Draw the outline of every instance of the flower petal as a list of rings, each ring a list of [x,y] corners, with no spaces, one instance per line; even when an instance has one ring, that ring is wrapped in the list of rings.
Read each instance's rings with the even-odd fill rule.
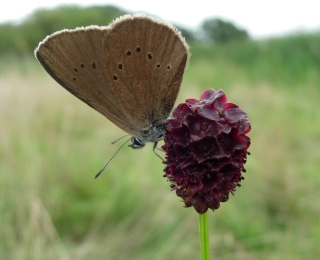
[[[212,89],[207,89],[209,90],[205,90],[201,95],[200,98],[201,102],[203,100],[209,100],[213,99],[214,95],[216,92],[216,91]]]

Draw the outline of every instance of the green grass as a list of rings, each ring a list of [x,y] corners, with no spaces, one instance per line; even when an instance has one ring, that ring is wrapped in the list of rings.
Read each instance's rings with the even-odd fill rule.
[[[220,46],[213,46],[209,45],[204,47],[199,44],[195,44],[191,47],[191,51],[195,53],[192,61],[205,61],[210,64],[204,64],[204,66],[198,66],[199,71],[205,68],[211,69],[211,63],[217,66],[218,70],[210,72],[216,75],[220,74],[220,80],[231,80],[234,84],[234,80],[245,79],[247,83],[255,84],[262,81],[266,82],[272,85],[277,85],[282,87],[287,86],[291,88],[303,85],[317,85],[320,81],[320,33],[314,34],[306,34],[294,35],[283,38],[260,41],[236,42]],[[207,70],[203,74],[207,75],[211,74]],[[225,88],[226,82],[221,82]]]
[[[120,130],[98,113],[68,93],[48,76],[34,58],[15,59],[11,58],[2,59],[0,63],[0,197],[0,259],[164,259],[200,259],[197,216],[193,209],[184,209],[180,200],[170,189],[169,185],[162,176],[164,165],[153,153],[151,144],[138,152],[126,147],[122,149],[99,178],[95,180],[94,175],[121,145],[121,141],[114,145],[109,143],[124,135]],[[291,59],[287,65],[274,68],[274,60],[258,53],[253,54],[260,59],[237,61],[244,49],[251,50],[250,44],[215,48],[192,46],[193,55],[177,102],[190,97],[198,98],[205,88],[224,89],[230,102],[236,103],[248,113],[252,126],[250,135],[252,142],[244,181],[234,196],[217,211],[208,215],[211,252],[212,259],[317,259],[320,255],[319,241],[320,233],[319,181],[320,135],[319,76],[315,73],[319,60],[310,58],[308,63],[299,70],[297,76]],[[291,73],[294,81],[286,76]],[[276,52],[273,44],[270,51]],[[287,59],[277,58],[284,63]]]

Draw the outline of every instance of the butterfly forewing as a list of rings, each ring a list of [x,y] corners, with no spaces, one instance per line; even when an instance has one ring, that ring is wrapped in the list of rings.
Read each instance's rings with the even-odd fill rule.
[[[141,137],[141,131],[157,123],[163,123],[172,109],[178,93],[189,54],[187,45],[179,33],[173,27],[146,16],[138,15],[126,15],[106,27],[93,26],[71,30],[64,30],[53,34],[40,43],[35,52],[36,57],[51,76],[61,85],[74,95],[105,116],[123,130],[136,137]]]
[[[179,33],[171,26],[145,16],[128,16],[117,21],[113,24],[104,39],[104,45],[107,52],[106,59],[107,75],[111,82],[111,87],[113,92],[127,117],[134,122],[140,129],[147,128],[153,123],[164,121],[168,116],[173,106],[179,90],[188,56],[188,48],[186,44]]]

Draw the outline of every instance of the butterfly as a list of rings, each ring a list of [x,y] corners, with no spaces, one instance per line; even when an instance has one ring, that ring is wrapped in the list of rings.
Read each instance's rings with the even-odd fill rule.
[[[165,131],[165,123],[175,103],[189,58],[189,48],[181,34],[176,28],[169,24],[145,15],[137,14],[135,15],[125,15],[117,19],[107,26],[96,26],[80,27],[73,30],[66,29],[53,33],[40,42],[35,51],[35,56],[52,78],[72,94],[103,115],[120,128],[131,135],[131,148],[142,148],[146,142],[154,142],[154,148],[159,140],[163,138]]]

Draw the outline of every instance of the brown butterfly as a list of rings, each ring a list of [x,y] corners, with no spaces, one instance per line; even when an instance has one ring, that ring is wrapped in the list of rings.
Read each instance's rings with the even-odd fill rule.
[[[171,25],[144,15],[126,15],[117,19],[109,25],[103,27],[95,26],[83,27],[72,30],[63,30],[46,37],[35,50],[35,56],[50,75],[55,80],[63,87],[75,96],[100,113],[126,132],[131,135],[131,148],[142,148],[147,141],[157,143],[164,135],[164,125],[173,107],[178,94],[189,56],[189,47],[179,31]]]

